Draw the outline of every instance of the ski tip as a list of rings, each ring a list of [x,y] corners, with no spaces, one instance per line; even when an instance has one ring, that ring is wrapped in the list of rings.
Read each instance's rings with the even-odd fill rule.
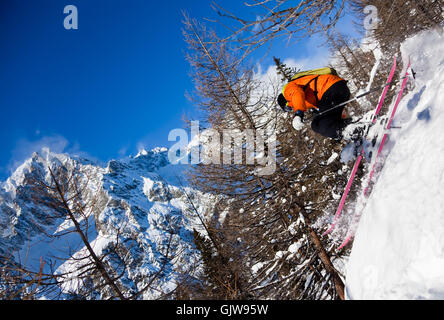
[[[349,235],[339,247],[337,250],[338,251],[342,250],[350,241],[354,236],[355,235]]]
[[[336,225],[336,223],[333,223],[328,230],[326,230],[323,234],[322,232],[322,236],[325,236],[333,231]]]

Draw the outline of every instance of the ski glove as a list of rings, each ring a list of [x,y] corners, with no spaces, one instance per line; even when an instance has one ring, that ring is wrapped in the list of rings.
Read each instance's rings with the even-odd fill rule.
[[[301,111],[299,110],[297,111],[292,123],[294,129],[298,131],[302,129],[304,127],[303,123],[302,119],[303,120],[304,113]]]
[[[297,110],[295,113],[296,117],[299,117],[301,122],[303,122],[304,118],[304,112],[300,110]]]

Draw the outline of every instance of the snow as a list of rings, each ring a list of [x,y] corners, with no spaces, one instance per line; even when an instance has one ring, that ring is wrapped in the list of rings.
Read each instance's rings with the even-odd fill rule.
[[[256,263],[255,265],[253,265],[251,269],[252,269],[253,274],[255,274],[263,267],[264,263],[260,262]]]
[[[370,79],[366,88],[365,91],[370,91],[372,87],[374,79],[378,69],[381,62],[382,56],[383,55],[381,49],[378,47],[373,50],[373,53],[376,60],[376,62],[373,67],[370,75]]]
[[[296,242],[291,245],[290,246],[288,249],[289,252],[293,253],[297,253],[300,248],[301,248],[301,244],[298,242]]]
[[[327,165],[329,165],[335,161],[339,156],[338,153],[334,152],[333,152],[331,156],[327,161]]]
[[[444,39],[435,31],[427,31],[406,40],[401,47],[404,65],[410,56],[413,69],[417,72],[415,86],[401,101],[394,124],[402,129],[392,129],[386,151],[388,156],[361,218],[346,271],[346,291],[348,299],[444,299],[444,134],[444,98],[442,94],[444,90]]]

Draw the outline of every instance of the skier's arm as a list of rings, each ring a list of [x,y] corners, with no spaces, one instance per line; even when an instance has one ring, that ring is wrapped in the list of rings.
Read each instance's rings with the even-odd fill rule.
[[[302,86],[299,85],[293,82],[290,82],[285,88],[284,93],[283,91],[284,96],[288,102],[288,105],[294,109],[294,111],[298,111],[299,110],[303,112],[307,111],[305,100],[305,94]]]

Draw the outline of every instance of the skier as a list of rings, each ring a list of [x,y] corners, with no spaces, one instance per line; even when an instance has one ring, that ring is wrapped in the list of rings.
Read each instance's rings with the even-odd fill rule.
[[[334,107],[350,99],[350,91],[347,85],[347,81],[334,74],[323,74],[321,75],[306,75],[291,81],[283,87],[283,93],[278,96],[278,103],[282,109],[287,111],[289,106],[295,113],[293,123],[293,127],[297,130],[303,129],[302,123],[304,119],[304,113],[313,107],[316,114],[312,121],[311,126],[312,130],[323,136],[339,140],[343,139],[343,129],[352,122],[345,111],[344,106],[338,107]]]

